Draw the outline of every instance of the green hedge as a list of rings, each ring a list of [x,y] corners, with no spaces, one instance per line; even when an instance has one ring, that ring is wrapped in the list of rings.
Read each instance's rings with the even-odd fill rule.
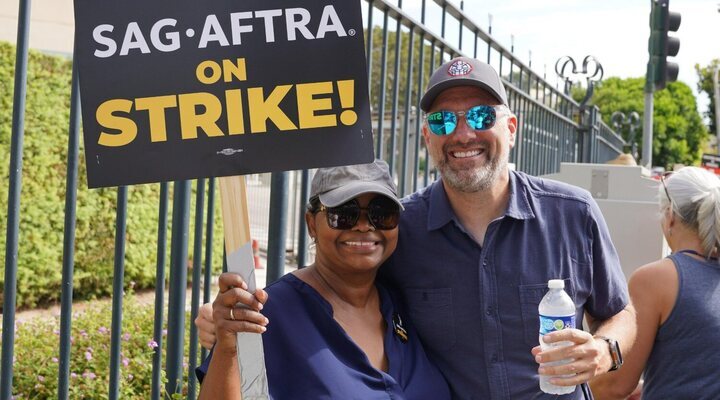
[[[102,399],[108,396],[110,371],[111,305],[109,301],[91,304],[85,311],[74,313],[71,338],[69,397],[73,399]],[[59,351],[59,317],[36,318],[26,322],[16,321],[16,332],[13,393],[13,399],[46,399],[57,398]],[[154,308],[141,304],[131,294],[125,297],[121,343],[119,395],[120,399],[146,399],[151,396],[153,352],[163,350],[163,365],[161,373],[162,390],[165,386],[164,360],[168,359],[163,349],[159,349],[153,334]],[[187,392],[187,368],[183,368],[184,377],[182,390]],[[186,331],[184,349],[188,349],[189,332]],[[163,332],[163,348],[167,338]],[[187,365],[187,353],[183,358]]]
[[[61,287],[65,191],[71,78],[71,62],[65,58],[46,55],[31,51],[29,55],[25,115],[18,265],[17,300],[18,308],[41,306],[59,301]],[[77,195],[77,219],[75,255],[74,297],[80,299],[94,298],[110,294],[112,290],[114,251],[116,189],[87,189],[85,161],[81,146],[79,169],[79,189]],[[159,184],[133,186],[129,188],[126,244],[125,277],[126,286],[133,280],[137,289],[153,287],[155,278]],[[8,182],[9,169],[15,58],[15,46],[0,41],[0,177]],[[219,270],[222,254],[222,229],[220,213],[216,212],[214,259],[215,268]],[[0,186],[0,213],[7,213],[8,183]],[[4,256],[7,218],[0,218],[0,246]],[[194,195],[191,209],[189,253],[192,258]],[[4,262],[0,267],[0,285],[4,279]]]

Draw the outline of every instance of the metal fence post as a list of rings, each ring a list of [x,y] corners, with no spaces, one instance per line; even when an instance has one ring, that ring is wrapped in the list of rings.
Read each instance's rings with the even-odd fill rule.
[[[60,321],[60,338],[59,342],[60,352],[58,367],[58,399],[67,399],[69,392],[70,357],[71,343],[72,308],[74,265],[74,256],[77,188],[79,141],[80,113],[79,91],[77,63],[74,59],[72,76],[70,106],[69,135],[66,174],[65,213],[63,243],[63,260]]]
[[[8,205],[6,236],[5,267],[5,276],[3,296],[3,312],[2,355],[0,369],[0,399],[10,399],[12,395],[14,344],[15,339],[14,330],[17,287],[17,266],[20,200],[22,181],[22,168],[26,90],[28,49],[28,39],[30,4],[30,0],[21,0],[19,9],[14,91],[10,165],[9,172]]]
[[[298,248],[297,263],[298,268],[304,268],[307,262],[307,226],[305,222],[305,218],[306,204],[308,203],[309,189],[309,171],[306,169],[301,171],[301,185],[299,205],[298,241]]]
[[[115,248],[114,261],[111,334],[110,359],[109,394],[109,400],[117,400],[119,396],[120,352],[122,331],[123,300],[124,294],[123,288],[124,274],[125,242],[126,226],[127,204],[127,196],[128,190],[127,186],[122,186],[117,188],[116,223]]]
[[[210,300],[210,293],[212,270],[212,263],[214,218],[215,196],[215,178],[210,178],[208,186],[208,198],[206,232],[205,256],[203,298],[203,303],[208,303]],[[201,352],[201,359],[205,359],[207,355],[207,351],[204,347]]]
[[[166,256],[166,236],[168,218],[167,214],[168,202],[168,183],[163,181],[160,185],[159,214],[158,217],[158,233],[156,271],[155,303],[154,314],[154,333],[153,338],[159,347],[154,348],[153,360],[152,379],[151,398],[154,400],[159,400],[161,396],[161,386],[160,386],[162,362],[163,335],[164,307],[165,272]]]
[[[185,320],[185,296],[187,280],[188,231],[189,221],[189,208],[191,188],[190,181],[176,181],[174,185],[171,248],[171,265],[168,312],[167,359],[166,367],[168,381],[166,385],[166,390],[169,395],[180,392],[182,388]]]
[[[288,172],[274,172],[271,178],[271,187],[270,210],[268,236],[268,251],[267,258],[268,262],[266,280],[266,284],[269,284],[281,277],[284,272],[285,259],[286,229],[288,218]]]
[[[194,400],[196,393],[196,379],[194,375],[194,371],[197,365],[198,353],[198,333],[197,328],[193,322],[197,316],[200,303],[200,286],[202,263],[203,224],[205,193],[205,179],[198,179],[196,187],[196,200],[195,215],[192,280],[191,305],[190,330],[190,334],[188,364],[188,400]]]

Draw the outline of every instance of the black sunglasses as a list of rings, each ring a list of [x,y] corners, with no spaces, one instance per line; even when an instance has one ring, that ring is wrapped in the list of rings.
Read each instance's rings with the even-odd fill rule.
[[[457,127],[459,117],[464,116],[469,127],[477,131],[489,130],[495,125],[497,118],[497,114],[495,106],[485,105],[477,105],[465,111],[457,111],[441,110],[427,114],[425,118],[432,133],[439,136],[449,135],[453,133]]]
[[[673,171],[667,171],[660,176],[660,180],[668,200],[671,205],[673,202],[671,197],[670,197],[669,193],[665,180],[673,174]]]
[[[367,207],[360,207],[359,203],[356,198],[335,207],[327,207],[321,204],[317,207],[317,212],[325,211],[328,225],[332,228],[339,230],[351,230],[357,223],[363,210],[367,212],[368,219],[370,223],[375,229],[382,230],[390,230],[396,228],[399,222],[400,208],[396,202],[384,196],[378,196],[371,200]]]

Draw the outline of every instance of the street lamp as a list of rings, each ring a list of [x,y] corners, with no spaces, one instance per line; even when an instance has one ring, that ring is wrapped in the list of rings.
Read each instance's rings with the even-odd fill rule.
[[[579,151],[580,159],[584,162],[590,162],[592,155],[593,144],[588,134],[593,124],[592,117],[592,113],[587,111],[587,105],[593,94],[595,83],[601,81],[604,73],[603,68],[599,61],[592,56],[589,55],[584,58],[580,70],[574,59],[569,56],[564,56],[558,59],[555,65],[555,71],[558,77],[564,80],[564,91],[566,96],[570,96],[573,82],[569,76],[584,76],[586,79],[586,90],[585,95],[577,110],[577,118],[578,128],[580,133],[579,140]],[[563,100],[561,113],[574,119],[575,115],[568,115],[568,105],[571,103]]]
[[[599,82],[605,73],[601,64],[597,59],[590,55],[584,58],[580,70],[575,60],[571,57],[566,55],[558,59],[555,65],[555,71],[558,77],[564,80],[564,93],[569,96],[573,82],[570,78],[570,74],[577,75],[581,75],[586,77],[587,85],[587,89],[585,97],[580,104],[582,110],[592,96],[595,83]],[[572,69],[568,71],[568,67],[572,67]]]
[[[636,160],[638,156],[637,151],[637,143],[635,139],[636,134],[635,131],[640,125],[640,118],[638,113],[634,111],[627,115],[619,111],[615,111],[611,116],[611,121],[615,129],[619,131],[621,130],[623,126],[627,126],[629,131],[626,142],[630,147],[630,153]]]

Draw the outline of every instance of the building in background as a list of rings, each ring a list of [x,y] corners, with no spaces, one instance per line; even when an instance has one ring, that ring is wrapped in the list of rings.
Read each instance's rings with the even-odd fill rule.
[[[45,53],[56,54],[71,57],[73,48],[74,26],[73,0],[33,0],[31,4],[30,19],[30,34],[29,45],[31,49],[41,51]],[[18,0],[0,0],[0,41],[5,41],[15,44],[17,39],[17,23],[20,4]]]

